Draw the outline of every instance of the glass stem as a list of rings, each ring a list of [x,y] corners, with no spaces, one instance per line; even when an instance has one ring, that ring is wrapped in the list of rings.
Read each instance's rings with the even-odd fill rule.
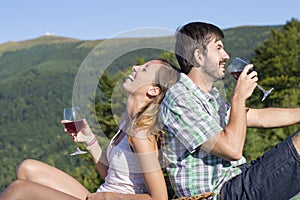
[[[257,87],[264,93],[265,93],[265,89],[263,89],[263,87],[258,84],[257,83]]]

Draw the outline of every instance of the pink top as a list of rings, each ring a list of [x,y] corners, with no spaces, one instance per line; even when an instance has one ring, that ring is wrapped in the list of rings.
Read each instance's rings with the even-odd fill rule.
[[[139,163],[136,156],[133,152],[128,142],[127,134],[123,137],[119,143],[115,145],[113,143],[116,139],[117,136],[121,135],[122,131],[120,129],[113,138],[110,143],[107,150],[107,157],[109,165],[108,173],[105,179],[105,183],[104,183],[98,188],[97,192],[113,192],[130,194],[141,193],[147,193],[146,187],[144,182],[143,175],[140,168]]]

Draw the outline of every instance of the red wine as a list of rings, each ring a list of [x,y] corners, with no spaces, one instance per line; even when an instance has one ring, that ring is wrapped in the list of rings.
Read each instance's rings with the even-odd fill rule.
[[[80,120],[76,121],[68,122],[64,124],[65,126],[65,127],[69,133],[77,133],[82,129],[83,125],[83,120]]]
[[[237,80],[239,77],[242,71],[237,71],[239,72],[231,72],[231,75]]]
[[[234,71],[236,72],[231,72],[231,75],[237,80],[242,72],[243,71]],[[247,75],[251,73],[251,72],[255,70],[252,68],[250,68],[247,73]]]

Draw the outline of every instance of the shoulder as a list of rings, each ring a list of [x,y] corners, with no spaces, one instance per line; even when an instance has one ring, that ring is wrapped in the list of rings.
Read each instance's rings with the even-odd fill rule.
[[[168,90],[163,101],[163,104],[170,106],[174,104],[180,104],[180,102],[185,102],[189,100],[193,94],[193,90],[194,91],[196,86],[194,84],[185,74],[181,73],[180,76],[179,80]]]
[[[149,135],[148,130],[144,129],[142,130],[137,130],[131,135],[130,136],[131,144],[136,152],[139,153],[152,152],[157,151],[157,143],[156,139],[153,135]]]

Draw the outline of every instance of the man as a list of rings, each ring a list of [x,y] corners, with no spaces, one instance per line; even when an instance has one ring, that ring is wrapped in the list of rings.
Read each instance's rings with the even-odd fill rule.
[[[246,108],[246,101],[252,94],[257,84],[257,72],[246,73],[254,66],[251,64],[247,65],[237,81],[231,101],[231,107],[227,114],[227,108],[214,84],[214,83],[225,78],[225,65],[229,57],[222,42],[224,35],[220,29],[214,25],[200,22],[192,22],[180,28],[176,35],[175,53],[182,71],[178,82],[170,89],[161,105],[160,118],[165,132],[163,140],[163,152],[166,163],[166,168],[172,185],[177,196],[191,196],[210,191],[216,192],[215,199],[288,199],[300,192],[300,134],[297,132],[282,142],[263,156],[250,164],[247,164],[245,159],[242,155],[246,136],[247,127],[271,128],[292,125],[300,122],[300,108],[291,109],[285,108],[272,108],[256,109]]]

